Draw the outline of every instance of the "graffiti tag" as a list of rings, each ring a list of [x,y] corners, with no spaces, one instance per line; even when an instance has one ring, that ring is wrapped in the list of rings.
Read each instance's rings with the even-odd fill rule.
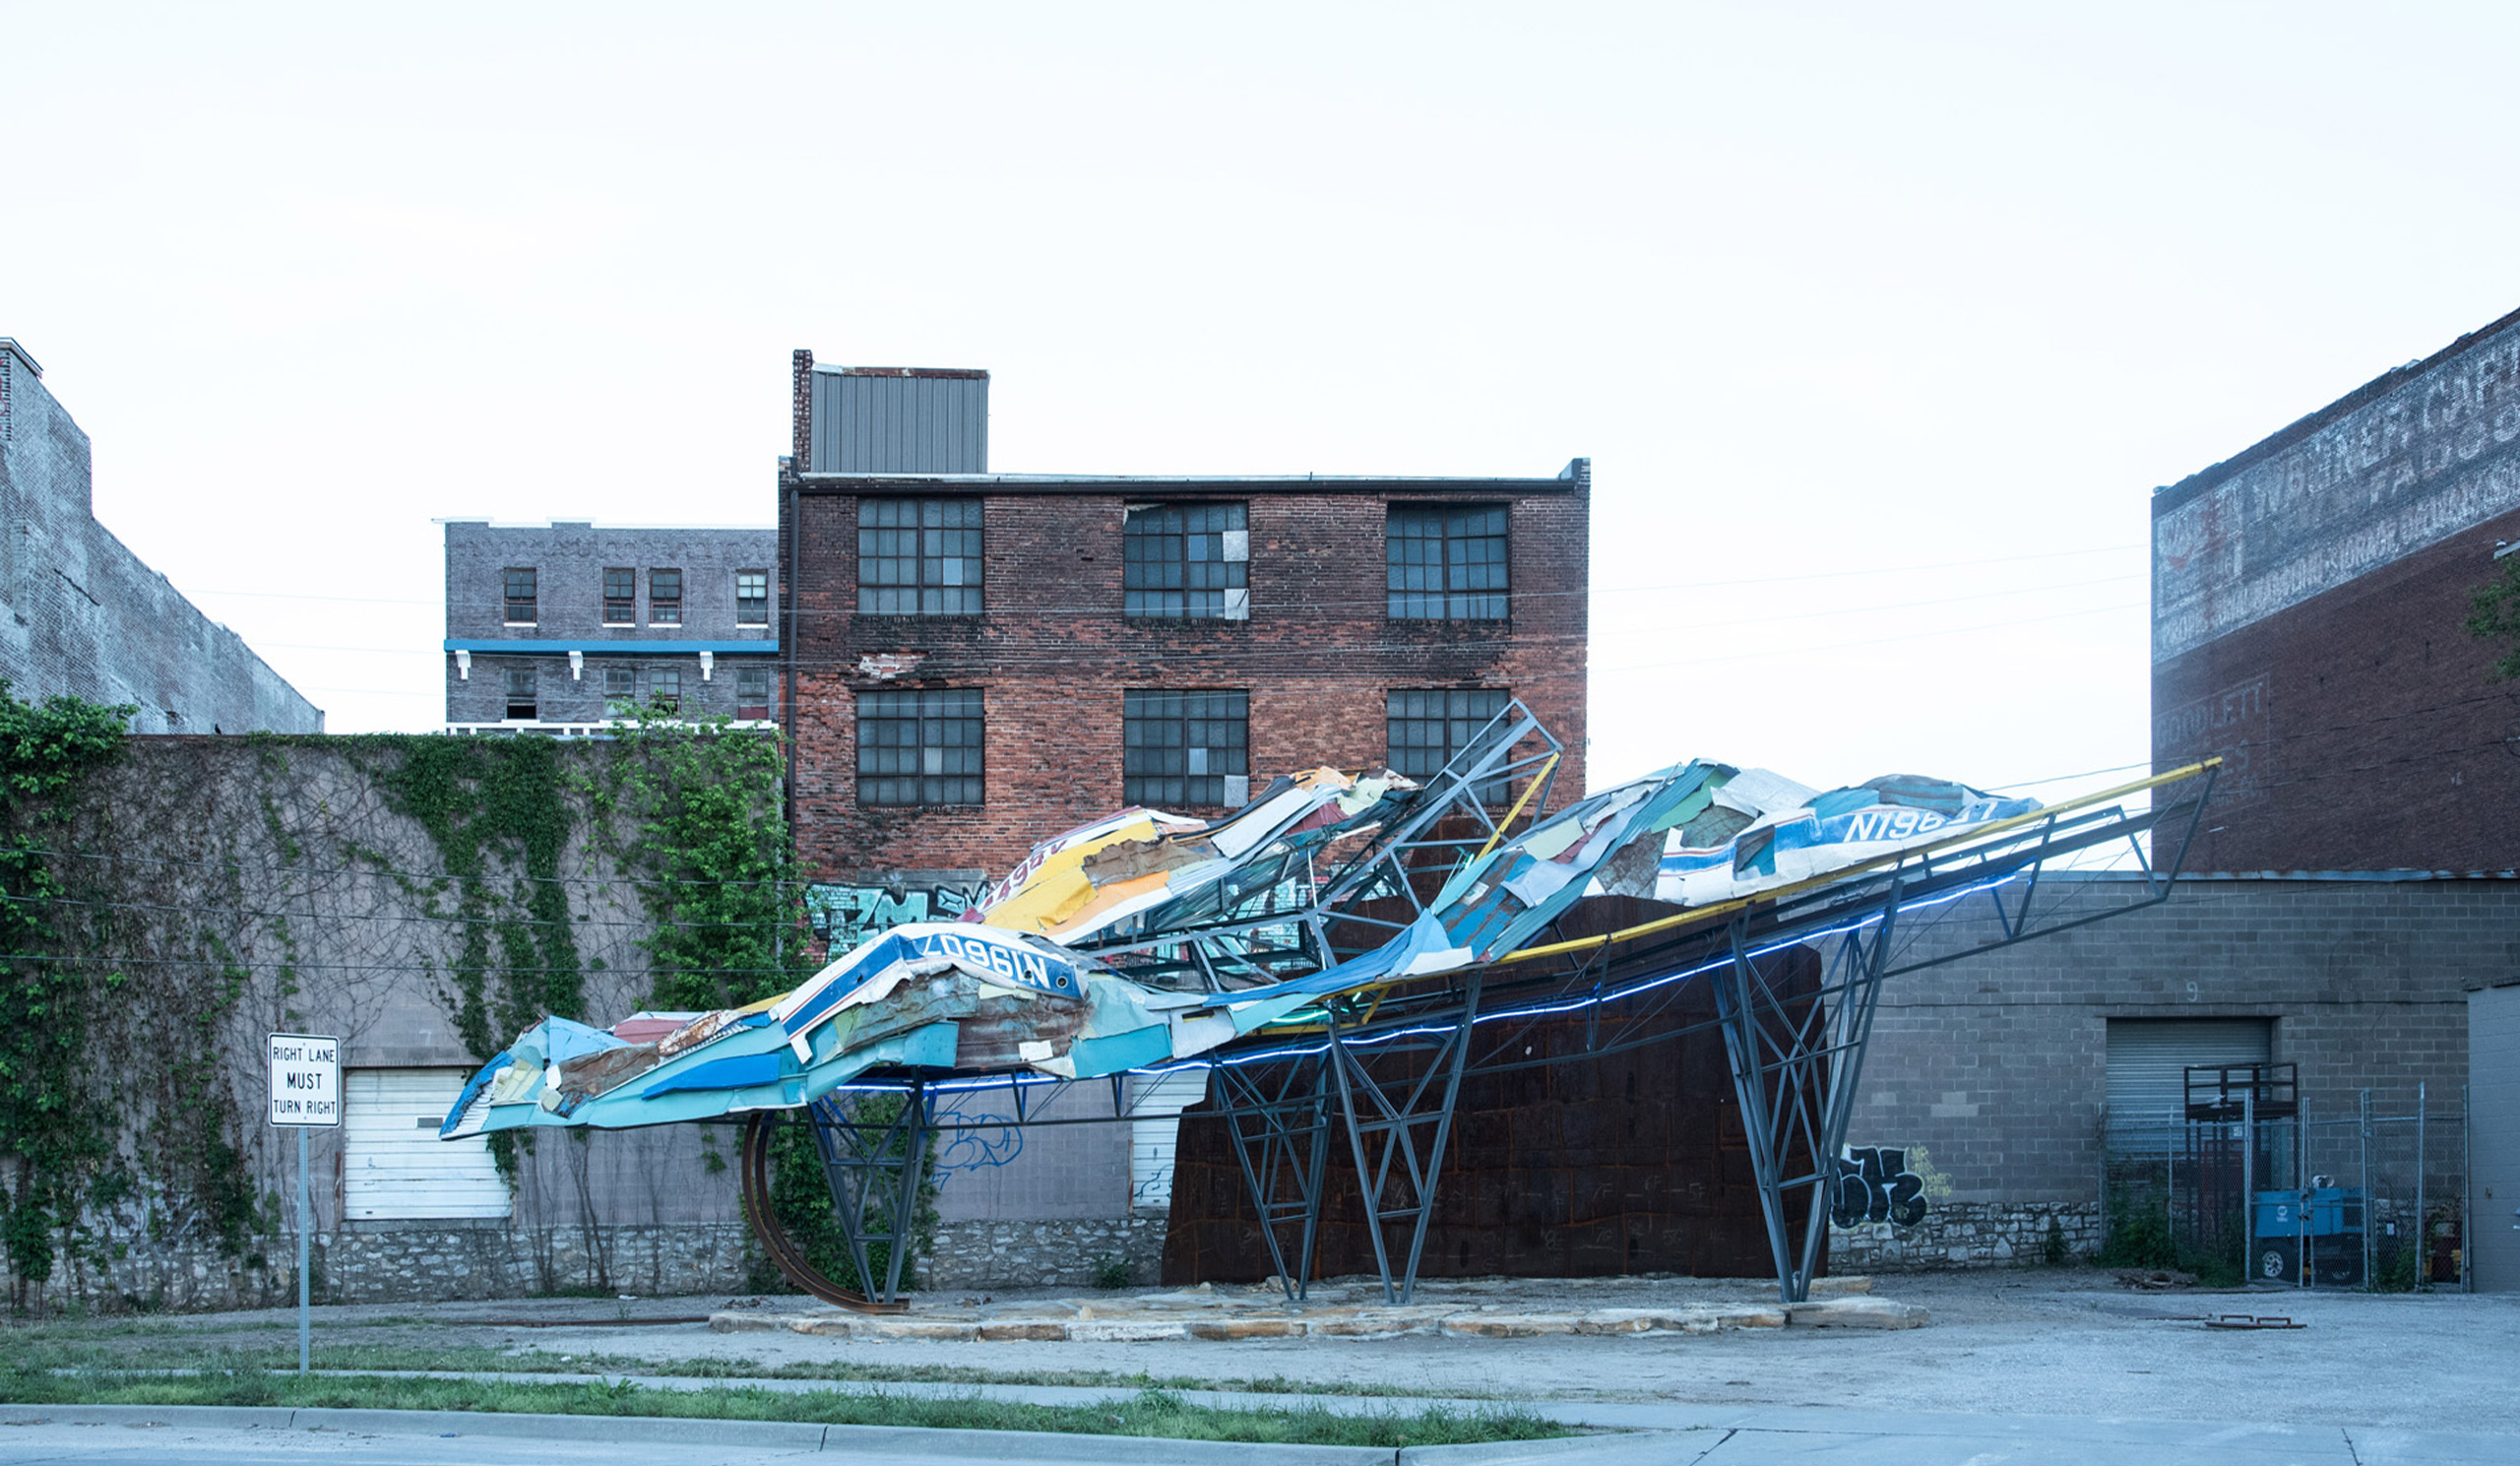
[[[914,923],[955,921],[973,904],[983,884],[976,871],[940,880],[928,872],[874,884],[815,883],[805,887],[807,917],[816,935],[826,941],[836,956],[892,927]]]
[[[1917,1226],[1927,1212],[1923,1179],[1906,1169],[1907,1159],[1904,1149],[1876,1147],[1848,1147],[1837,1163],[1838,1172],[1830,1217],[1838,1227],[1884,1222],[1903,1227]]]

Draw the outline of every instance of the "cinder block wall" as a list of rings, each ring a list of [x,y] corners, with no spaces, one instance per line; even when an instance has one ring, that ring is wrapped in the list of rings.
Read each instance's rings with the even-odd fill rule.
[[[2467,1071],[2466,991],[2520,969],[2520,879],[2368,881],[2242,878],[2182,881],[2170,903],[1891,980],[1885,988],[1848,1143],[1924,1148],[1958,1203],[2098,1203],[2109,1018],[2272,1018],[2274,1060],[2299,1064],[2302,1098],[2317,1117],[2352,1114],[2363,1087],[2410,1109],[2419,1081],[2445,1107],[2455,1104]],[[1922,935],[1919,951],[1966,949],[1995,935],[1992,921],[1952,915]]]
[[[1123,689],[1248,688],[1253,788],[1272,776],[1318,765],[1353,766],[1385,758],[1387,689],[1451,686],[1505,687],[1529,703],[1568,749],[1556,779],[1560,803],[1584,790],[1589,485],[1579,478],[1568,490],[1514,498],[1510,528],[1511,621],[1394,621],[1386,615],[1386,496],[1367,493],[1249,493],[1251,617],[1246,622],[1123,617],[1122,494],[996,493],[984,497],[985,615],[866,616],[856,613],[857,497],[813,491],[791,497],[793,546],[794,816],[808,874],[820,878],[893,867],[1008,869],[1037,841],[1122,805]],[[886,685],[985,688],[986,807],[914,810],[859,807],[855,790],[854,694]],[[1490,501],[1503,495],[1463,490],[1447,497]]]

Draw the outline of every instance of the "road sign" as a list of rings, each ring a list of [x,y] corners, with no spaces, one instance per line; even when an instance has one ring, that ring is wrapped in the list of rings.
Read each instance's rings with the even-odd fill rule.
[[[335,1037],[291,1034],[269,1035],[269,1120],[272,1125],[295,1127],[332,1127],[342,1123],[339,1041]]]

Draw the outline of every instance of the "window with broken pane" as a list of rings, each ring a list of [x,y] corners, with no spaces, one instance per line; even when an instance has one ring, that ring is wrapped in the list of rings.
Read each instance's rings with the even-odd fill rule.
[[[977,614],[982,610],[981,501],[974,499],[860,498],[858,508],[858,611],[877,614]]]
[[[1387,693],[1387,756],[1394,771],[1422,782],[1441,772],[1454,758],[1477,745],[1481,734],[1512,700],[1506,689],[1393,689]],[[1502,802],[1508,797],[1503,781],[1492,781],[1479,791],[1482,802]]]
[[[1388,615],[1395,619],[1502,619],[1508,615],[1507,506],[1394,506],[1389,509],[1387,544]]]
[[[1244,502],[1131,506],[1124,521],[1124,611],[1128,616],[1241,619],[1247,616],[1248,573],[1247,506]]]
[[[857,695],[857,788],[859,804],[891,806],[983,804],[983,692],[977,688],[871,690]]]
[[[511,721],[535,721],[537,716],[537,671],[532,667],[510,668],[506,673],[506,696],[504,718]]]
[[[1238,807],[1248,801],[1248,691],[1188,691],[1129,690],[1124,692],[1124,800],[1134,804],[1185,807]]]

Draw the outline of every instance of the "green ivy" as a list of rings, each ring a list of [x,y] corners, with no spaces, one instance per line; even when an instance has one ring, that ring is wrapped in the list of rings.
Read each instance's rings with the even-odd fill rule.
[[[2469,634],[2499,647],[2502,653],[2492,668],[2493,676],[2499,679],[2520,678],[2520,554],[2504,558],[2496,579],[2470,592],[2470,612],[2462,624]]]
[[[123,980],[67,960],[50,906],[67,893],[45,855],[46,830],[64,822],[61,799],[94,771],[118,759],[132,709],[56,696],[36,705],[18,700],[0,678],[0,1153],[18,1162],[0,1232],[19,1294],[53,1275],[57,1241],[77,1235],[91,1184],[112,1175],[116,1136],[107,1114],[92,1103],[90,1027],[98,999]]]

